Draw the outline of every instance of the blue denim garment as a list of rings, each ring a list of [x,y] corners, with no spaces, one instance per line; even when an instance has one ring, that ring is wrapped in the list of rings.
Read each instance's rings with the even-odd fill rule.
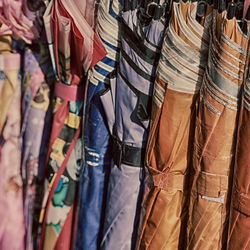
[[[99,248],[103,225],[103,221],[105,209],[106,194],[107,186],[111,163],[112,155],[111,151],[112,145],[110,134],[108,127],[108,120],[104,111],[104,107],[100,99],[100,93],[108,87],[110,75],[117,65],[119,39],[118,28],[118,23],[117,19],[120,6],[118,0],[110,1],[105,0],[100,3],[97,19],[97,24],[96,31],[106,47],[107,52],[107,56],[100,61],[90,72],[89,77],[89,81],[87,93],[87,99],[85,115],[85,122],[84,137],[85,161],[83,173],[81,179],[77,232],[75,246],[75,250],[95,250]],[[112,24],[112,29],[109,28]]]

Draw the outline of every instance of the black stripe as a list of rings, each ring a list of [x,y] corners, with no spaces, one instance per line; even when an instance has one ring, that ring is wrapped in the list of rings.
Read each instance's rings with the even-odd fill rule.
[[[154,82],[155,78],[155,77],[146,73],[139,68],[127,54],[123,49],[120,50],[121,54],[121,55],[133,70],[139,75],[145,79],[151,82]]]
[[[135,34],[125,22],[125,20],[123,19],[121,19],[121,26],[122,38],[125,39],[129,46],[136,50],[138,50],[142,51],[139,53],[146,55],[144,56],[149,59],[146,60],[156,60],[157,56],[159,57],[159,53],[156,52],[150,49],[143,43],[143,39]],[[135,48],[136,46],[136,49]]]
[[[132,48],[135,53],[141,58],[148,63],[154,66],[157,66],[160,56],[160,53],[155,53],[155,57],[154,58],[150,58],[143,52],[141,50],[137,45],[137,44],[131,42],[130,38],[129,38],[125,36],[124,39],[129,47]]]
[[[128,86],[134,93],[137,97],[139,96],[139,92],[141,92],[133,86],[123,74],[120,70],[119,66],[118,69],[117,67],[118,73],[124,81]]]

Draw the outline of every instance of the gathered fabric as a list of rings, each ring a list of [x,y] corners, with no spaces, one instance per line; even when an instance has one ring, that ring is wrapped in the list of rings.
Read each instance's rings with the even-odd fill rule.
[[[232,172],[235,158],[237,122],[240,108],[239,104],[247,59],[248,50],[248,39],[239,29],[235,19],[227,20],[225,12],[221,13],[214,11],[211,31],[208,61],[200,93],[198,105],[198,111],[196,115],[196,123],[194,139],[193,167],[194,175],[190,198],[189,213],[189,219],[187,231],[188,237],[187,249],[226,249],[229,212],[228,208],[231,198],[231,192],[229,188],[232,182],[230,176]]]
[[[185,242],[184,232],[187,218],[190,174],[192,163],[192,155],[193,139],[195,123],[196,103],[197,97],[202,81],[207,61],[208,48],[209,44],[209,33],[208,28],[211,21],[211,9],[207,14],[204,25],[199,24],[195,19],[197,4],[180,2],[181,4],[173,3],[173,13],[168,27],[165,33],[157,75],[154,87],[151,118],[151,127],[146,156],[146,172],[145,191],[142,214],[142,224],[139,232],[140,236],[137,249],[173,249],[184,248]]]
[[[2,179],[0,183],[0,250],[211,250],[248,250],[250,239],[249,205],[250,195],[250,149],[249,140],[250,80],[250,13],[249,0],[226,1],[200,0],[71,0],[0,0],[0,172]]]

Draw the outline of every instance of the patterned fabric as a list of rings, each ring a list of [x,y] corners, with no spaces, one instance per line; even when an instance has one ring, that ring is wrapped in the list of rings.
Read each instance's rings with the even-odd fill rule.
[[[20,171],[21,167],[21,151],[20,130],[21,116],[20,112],[21,94],[21,85],[19,72],[20,68],[20,55],[16,53],[6,53],[4,54],[0,54],[0,105],[1,113],[0,150],[0,173],[1,177],[0,186],[0,216],[1,220],[0,227],[0,249],[24,250],[25,248],[24,242],[25,230],[23,207],[23,203],[22,180]]]
[[[102,0],[98,5],[98,11],[96,23],[96,31],[103,43],[107,51],[107,55],[90,70],[88,87],[84,133],[85,155],[85,161],[83,174],[81,178],[81,187],[79,203],[79,210],[76,245],[75,243],[75,249],[98,249],[100,244],[105,210],[105,204],[107,188],[107,183],[111,164],[112,150],[112,144],[108,126],[109,116],[105,114],[103,104],[107,109],[110,107],[102,103],[102,94],[107,90],[110,85],[110,78],[115,79],[112,75],[117,65],[119,47],[119,29],[118,16],[120,7],[120,3],[116,0],[112,1]]]
[[[54,107],[54,116],[51,134],[47,161],[48,165],[46,171],[45,192],[43,204],[43,209],[41,213],[42,230],[41,234],[40,249],[70,249],[73,239],[73,232],[75,209],[75,205],[77,189],[82,163],[82,142],[80,137],[84,90],[83,86],[84,82],[84,69],[85,71],[105,56],[105,50],[101,43],[81,14],[81,8],[72,2],[69,6],[67,1],[61,0],[56,0],[52,7],[50,20],[51,18],[54,43],[54,55],[57,72],[60,82],[55,82],[55,95],[56,96]]]
[[[225,12],[221,13],[214,11],[210,40],[208,63],[203,80],[198,103],[198,110],[195,118],[196,122],[194,141],[193,166],[194,174],[189,207],[189,220],[187,230],[188,234],[187,249],[225,249],[227,241],[229,212],[229,208],[231,193],[228,188],[232,185],[229,177],[233,169],[236,147],[236,131],[238,119],[242,85],[246,68],[247,47],[249,42],[247,38],[240,29],[235,18],[228,20]]]
[[[41,202],[42,188],[41,184],[42,182],[44,163],[45,162],[46,146],[50,130],[49,122],[50,120],[48,115],[46,116],[50,101],[49,96],[49,87],[45,80],[44,73],[39,65],[44,64],[48,61],[43,56],[44,51],[48,56],[48,50],[42,50],[42,44],[40,44],[39,55],[29,49],[24,52],[24,64],[23,73],[24,71],[22,86],[23,95],[22,106],[22,134],[21,132],[22,140],[22,175],[24,183],[24,206],[26,230],[26,249],[36,249],[36,236],[38,224],[37,211]],[[47,76],[49,76],[48,69],[47,71]]]
[[[0,40],[1,50],[7,55],[1,57],[1,80],[2,82],[0,91],[1,89],[0,116],[0,133],[2,133],[2,130],[6,121],[11,102],[12,102],[13,97],[15,94],[15,87],[14,89],[12,85],[14,84],[14,87],[17,83],[16,82],[16,72],[20,67],[20,62],[18,61],[14,62],[14,65],[13,70],[10,66],[10,78],[8,77],[4,71],[5,70],[4,66],[9,67],[10,65],[11,58],[12,56],[14,61],[17,57],[16,53],[15,55],[9,54],[12,49],[11,42],[11,38],[8,36],[6,36],[6,41],[8,41],[8,43],[6,43],[4,38]],[[14,71],[14,72],[13,76],[11,75],[12,71]]]
[[[115,250],[134,249],[138,222],[139,208],[141,200],[143,173],[142,165],[143,167],[144,150],[147,140],[148,133],[150,97],[152,93],[154,78],[164,32],[164,19],[153,20],[149,18],[146,22],[138,17],[143,16],[142,9],[137,8],[132,10],[128,9],[122,12],[121,25],[121,49],[119,61],[117,81],[111,81],[110,91],[108,91],[101,97],[108,105],[105,106],[109,119],[110,126],[115,128],[111,130],[113,137],[113,152],[114,164],[111,169],[108,190],[106,205],[106,212],[104,220],[103,236],[101,244],[101,249],[113,249]],[[137,158],[132,157],[135,161],[132,163],[127,163],[124,155],[124,147],[136,151]]]
[[[145,192],[142,213],[142,223],[139,233],[140,234],[137,249],[175,249],[184,248],[185,240],[185,229],[187,216],[188,180],[191,165],[194,128],[195,124],[194,116],[196,111],[196,106],[197,94],[200,88],[207,61],[207,57],[209,42],[209,37],[208,28],[212,15],[208,15],[211,8],[207,8],[207,16],[204,21],[204,27],[194,18],[196,17],[197,3],[183,2],[179,3],[173,3],[172,18],[166,31],[157,72],[157,78],[154,86],[151,119],[152,121],[146,156],[146,166],[147,172],[145,182]]]

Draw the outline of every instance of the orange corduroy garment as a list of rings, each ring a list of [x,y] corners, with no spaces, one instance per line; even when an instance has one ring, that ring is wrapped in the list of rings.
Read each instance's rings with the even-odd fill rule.
[[[232,198],[230,214],[230,218],[228,239],[227,250],[239,250],[237,249],[245,250],[250,249],[250,139],[250,80],[249,75],[244,87],[240,117],[239,124],[237,140],[236,159],[234,169]]]
[[[248,38],[242,33],[239,26],[235,18],[228,20],[224,12],[220,14],[216,11],[214,11],[213,21],[209,51],[208,66],[206,70],[201,89],[196,118],[196,124],[194,145],[193,164],[195,174],[193,180],[189,210],[189,219],[187,231],[188,235],[188,240],[187,249],[192,250],[225,249],[227,240],[230,197],[231,178],[234,162],[236,146],[236,134],[238,121],[240,96],[246,65]]]
[[[197,94],[200,88],[207,60],[207,54],[209,43],[209,35],[208,31],[209,23],[209,17],[203,26],[195,20],[197,4],[180,2],[181,3],[173,3],[173,9],[172,18],[167,29],[163,44],[162,53],[158,69],[158,76],[154,88],[151,119],[152,119],[151,130],[147,149],[146,168],[148,172],[146,179],[146,187],[143,206],[143,211],[141,215],[142,222],[139,234],[140,234],[137,249],[164,249],[168,250],[173,249],[183,248],[185,243],[185,229],[187,213],[188,183],[189,169],[192,163],[192,151],[195,121],[194,117],[196,110],[195,104],[197,99]]]

